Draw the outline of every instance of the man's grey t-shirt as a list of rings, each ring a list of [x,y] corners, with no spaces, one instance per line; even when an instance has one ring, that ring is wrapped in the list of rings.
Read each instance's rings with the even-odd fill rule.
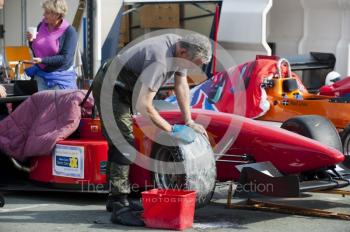
[[[162,85],[165,82],[173,77],[175,73],[181,76],[186,76],[186,70],[176,67],[173,63],[173,59],[175,56],[176,48],[176,44],[181,37],[174,34],[167,34],[165,35],[157,36],[145,40],[135,45],[124,52],[118,55],[119,58],[124,65],[125,74],[122,72],[119,76],[120,79],[129,86],[133,86],[140,77],[140,81],[153,91],[157,91]],[[128,75],[128,73],[132,73],[135,75]]]

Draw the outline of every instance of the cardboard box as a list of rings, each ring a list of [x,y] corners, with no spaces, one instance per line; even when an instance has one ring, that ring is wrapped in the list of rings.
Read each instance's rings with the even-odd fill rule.
[[[140,18],[140,27],[143,28],[176,28],[180,27],[180,9],[178,4],[153,4],[151,5],[146,5],[141,8],[139,12]]]

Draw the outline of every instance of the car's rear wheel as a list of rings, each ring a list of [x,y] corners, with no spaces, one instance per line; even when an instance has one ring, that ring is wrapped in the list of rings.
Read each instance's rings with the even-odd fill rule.
[[[197,195],[196,207],[202,207],[209,203],[214,192],[216,177],[216,173],[215,158],[211,147],[208,140],[202,135],[198,134],[194,142],[190,144],[185,144],[173,138],[166,133],[162,133],[160,136],[161,140],[159,143],[155,143],[152,150],[152,158],[156,160],[154,163],[153,181],[157,188],[174,189],[187,189],[196,191]],[[158,161],[165,161],[163,162],[156,162]]]
[[[317,115],[302,115],[289,119],[282,124],[281,128],[291,131],[317,141],[323,144],[334,148],[342,152],[342,144],[337,130],[334,126],[332,122],[325,118],[321,116]],[[302,178],[305,180],[324,178],[326,174],[325,175],[325,170],[318,170],[317,172],[313,172],[303,173]]]
[[[318,141],[323,144],[334,148],[342,152],[342,145],[341,140],[337,131],[333,124],[327,119],[321,116],[315,115],[302,115],[304,116],[299,116],[289,119],[282,124],[281,128],[291,131],[304,136]]]

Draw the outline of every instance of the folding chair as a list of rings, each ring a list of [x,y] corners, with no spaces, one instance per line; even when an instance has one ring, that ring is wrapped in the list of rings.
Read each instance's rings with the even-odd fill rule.
[[[24,69],[33,65],[31,62],[32,58],[31,52],[29,47],[27,46],[6,46],[5,49],[5,59],[7,63],[8,68],[7,77],[8,78],[12,80],[18,80],[23,78],[21,78],[24,74]]]

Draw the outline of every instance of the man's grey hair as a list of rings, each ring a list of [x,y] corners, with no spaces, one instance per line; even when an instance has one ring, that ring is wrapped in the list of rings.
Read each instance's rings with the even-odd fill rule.
[[[212,54],[211,44],[208,38],[207,37],[197,33],[193,33],[185,36],[181,39],[180,40],[180,47],[185,48],[190,55],[193,59],[197,58],[201,58],[203,63],[206,64],[210,62]]]

